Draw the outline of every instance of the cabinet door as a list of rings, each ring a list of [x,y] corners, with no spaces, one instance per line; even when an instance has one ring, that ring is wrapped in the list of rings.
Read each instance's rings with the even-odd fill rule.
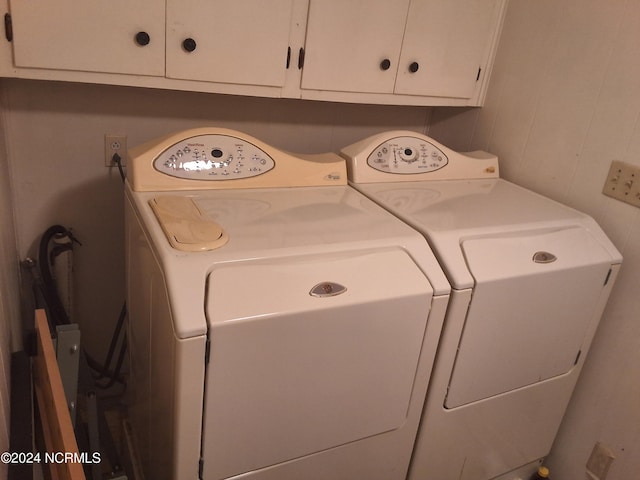
[[[10,4],[14,36],[13,41],[14,65],[20,67],[164,76],[165,19],[164,0],[138,0],[134,2],[126,0],[28,0],[12,0]]]
[[[409,0],[390,1],[386,0],[310,0],[305,47],[305,59],[301,85],[303,89],[328,90],[350,92],[393,93],[395,78]]]
[[[167,76],[171,78],[251,85],[280,86],[284,85],[292,12],[292,0],[217,0],[213,1],[193,0],[167,0]]]
[[[473,96],[479,76],[479,69],[484,69],[495,31],[498,26],[501,0],[412,0],[409,10],[396,84],[395,93],[458,98],[469,98]]]

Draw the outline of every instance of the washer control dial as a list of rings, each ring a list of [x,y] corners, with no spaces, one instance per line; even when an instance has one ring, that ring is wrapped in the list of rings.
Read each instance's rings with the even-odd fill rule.
[[[422,139],[412,137],[404,136],[391,139],[376,147],[367,159],[368,165],[377,170],[388,173],[399,174],[417,174],[429,172],[437,170],[446,166],[448,162],[448,158],[444,152],[434,145]]]
[[[260,175],[274,168],[275,163],[272,157],[256,146],[244,140],[232,136],[216,134],[209,134],[189,138],[178,142],[162,152],[153,162],[154,168],[164,174],[179,178],[195,180],[218,181],[252,177]]]
[[[407,147],[403,149],[402,148],[398,151],[398,155],[400,159],[400,160],[404,161],[408,163],[411,163],[417,160],[418,160],[418,151],[409,147]]]

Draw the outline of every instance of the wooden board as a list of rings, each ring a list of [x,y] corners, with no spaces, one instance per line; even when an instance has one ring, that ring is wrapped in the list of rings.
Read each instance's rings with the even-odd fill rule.
[[[79,456],[77,444],[65,395],[48,324],[45,311],[36,309],[35,324],[37,335],[37,355],[34,359],[33,366],[34,387],[43,430],[46,449],[47,453],[64,454],[74,453]],[[85,480],[83,468],[81,463],[60,461],[48,462],[42,461],[43,465],[49,468],[52,480]]]

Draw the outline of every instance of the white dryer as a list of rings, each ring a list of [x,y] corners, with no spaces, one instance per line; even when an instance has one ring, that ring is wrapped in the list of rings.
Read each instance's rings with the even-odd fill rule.
[[[308,156],[287,154],[247,135],[226,129],[202,128],[174,134],[130,150],[126,198],[126,253],[131,361],[131,417],[147,479],[212,480],[235,478],[258,480],[405,480],[450,292],[449,283],[423,236],[347,185],[345,161],[335,154]]]
[[[623,258],[591,217],[499,178],[497,157],[483,152],[457,153],[428,137],[413,132],[395,131],[374,136],[343,149],[351,184],[425,235],[452,285],[452,295],[410,471],[409,480],[481,480],[516,477],[508,473],[548,455]]]

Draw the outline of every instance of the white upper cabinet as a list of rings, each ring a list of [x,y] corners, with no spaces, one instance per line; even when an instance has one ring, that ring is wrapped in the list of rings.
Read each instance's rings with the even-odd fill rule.
[[[356,1],[332,0],[310,0],[305,47],[305,56],[301,87],[305,89],[329,90],[348,92],[393,93],[409,0],[378,0]]]
[[[10,7],[13,31],[13,59],[15,67],[164,76],[165,22],[164,0],[92,0],[88,1],[68,0],[12,0]]]
[[[445,97],[471,98],[475,94],[476,86],[488,61],[494,32],[498,26],[501,12],[502,0],[411,0],[407,21],[395,89],[395,93],[403,94]]]
[[[0,47],[0,76],[101,83],[258,96],[281,97],[377,104],[477,106],[483,102],[507,0],[135,0],[0,0],[10,17],[7,36],[10,40]]]
[[[504,0],[378,0],[372,1],[310,0],[306,42],[306,55],[301,84],[301,89],[326,90],[345,92],[376,93],[471,99],[475,94],[483,71],[491,59],[491,53],[501,18]]]
[[[260,85],[280,87],[284,84],[289,44],[289,37],[292,15],[292,0],[252,0],[230,1],[168,0],[167,5],[167,21],[166,72],[168,78],[250,85]]]

